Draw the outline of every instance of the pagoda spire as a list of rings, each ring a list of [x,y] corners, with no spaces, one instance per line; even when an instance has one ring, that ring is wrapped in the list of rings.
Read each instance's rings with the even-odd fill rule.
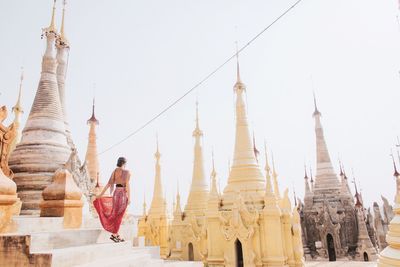
[[[146,217],[147,216],[146,197],[145,190],[144,190],[143,205],[143,217]]]
[[[199,123],[198,102],[196,102],[196,124],[195,128],[193,132],[193,136],[195,140],[194,149],[194,156],[192,178],[191,186],[186,206],[185,207],[185,212],[193,211],[197,215],[203,215],[207,207],[207,203],[209,192],[209,187],[206,178],[205,178],[203,154],[202,141],[201,139],[203,135],[203,133],[200,128]]]
[[[39,213],[39,204],[42,197],[42,190],[51,183],[54,172],[65,164],[70,156],[72,147],[68,146],[62,107],[60,100],[57,79],[57,61],[55,55],[55,42],[57,35],[54,21],[55,13],[55,0],[52,15],[50,26],[44,29],[42,35],[46,40],[46,49],[42,59],[42,66],[40,79],[34,100],[27,121],[23,130],[21,141],[16,147],[9,159],[9,164],[15,175],[13,180],[17,183],[19,197],[23,201],[21,215],[31,215]]]
[[[56,0],[54,0],[53,4],[51,20],[49,27],[44,30],[47,30],[45,31],[50,33],[51,32],[56,33],[57,31],[55,24],[55,18],[56,4]]]
[[[217,186],[217,182],[216,178],[217,174],[215,168],[214,158],[214,154],[212,151],[212,164],[211,181],[211,186],[210,195],[212,195],[214,197],[219,197],[218,189]]]
[[[153,196],[149,212],[149,217],[150,215],[159,216],[167,213],[166,209],[164,196],[163,191],[161,177],[161,169],[160,162],[161,154],[159,151],[158,137],[157,140],[157,146],[156,151],[154,155],[156,160],[155,167],[155,174],[154,185]]]
[[[304,165],[304,170],[305,174],[304,178],[305,186],[305,197],[307,197],[311,195],[311,191],[308,179],[309,179],[308,176],[306,167],[308,166]]]
[[[393,164],[394,172],[393,176],[395,177],[399,177],[400,175],[397,169],[396,163],[394,157],[392,153],[391,156]]]
[[[312,168],[310,165],[310,178],[311,190],[313,193],[314,189],[314,182],[315,182],[313,177]]]
[[[246,105],[244,99],[244,95],[246,88],[240,77],[239,62],[237,55],[237,80],[234,86],[234,91],[236,94],[236,132],[233,159],[233,163],[229,174],[228,183],[224,190],[224,203],[233,203],[236,197],[238,191],[245,191],[251,194],[245,194],[245,197],[252,195],[252,198],[257,202],[262,202],[265,192],[264,190],[259,190],[265,188],[265,180],[257,161],[254,152],[252,139],[250,133]]]
[[[326,143],[322,126],[320,119],[321,118],[321,114],[318,109],[315,94],[314,95],[314,109],[313,116],[315,120],[316,147],[317,161],[317,171],[316,175],[314,188],[315,194],[321,194],[332,193],[340,190],[340,184],[336,174],[333,168],[331,160]]]
[[[87,164],[88,169],[91,180],[93,182],[95,178],[99,173],[99,162],[98,158],[97,139],[96,129],[100,122],[96,119],[95,114],[95,100],[93,97],[92,111],[92,115],[87,122],[87,123],[90,127],[88,139],[88,143],[87,148],[85,160]]]
[[[256,146],[256,143],[254,131],[253,132],[253,148],[254,154],[256,158],[257,162],[258,162],[259,151],[258,150]]]
[[[276,196],[273,190],[271,178],[271,169],[269,163],[268,156],[268,152],[266,143],[264,143],[265,162],[266,182],[266,197],[271,198],[276,198]]]
[[[175,213],[178,214],[182,214],[181,204],[180,197],[179,181],[177,181],[177,189],[176,200]]]
[[[66,0],[63,0],[63,4],[62,19],[60,32],[59,41],[63,45],[69,46],[69,44],[65,34],[65,16],[66,4]]]
[[[56,56],[58,65],[57,66],[57,79],[59,95],[63,116],[67,138],[68,143],[71,149],[75,148],[74,142],[73,142],[71,134],[69,127],[67,116],[66,102],[65,83],[67,71],[69,54],[70,45],[66,37],[65,30],[66,3],[66,0],[63,0],[62,18],[60,34],[57,36],[56,41],[57,54]]]
[[[348,183],[348,179],[345,172],[344,167],[341,161],[339,160],[340,171],[341,183],[341,193],[344,195],[348,196],[352,199],[353,199],[351,191]]]
[[[15,148],[17,143],[21,142],[21,137],[22,135],[20,127],[20,118],[21,116],[24,112],[22,108],[21,103],[22,88],[24,77],[23,68],[21,68],[21,72],[19,88],[18,96],[16,104],[12,107],[12,111],[14,114],[14,124],[16,129],[17,135],[16,137],[11,144],[11,148],[10,151],[12,152]]]
[[[272,174],[274,185],[274,191],[277,198],[279,201],[281,198],[281,196],[279,188],[278,179],[278,173],[276,171],[274,157],[272,152],[271,158],[272,156],[272,163],[273,169]]]

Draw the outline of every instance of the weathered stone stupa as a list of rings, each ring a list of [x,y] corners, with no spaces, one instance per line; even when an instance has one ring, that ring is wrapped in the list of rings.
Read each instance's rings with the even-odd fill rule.
[[[317,170],[315,181],[311,180],[311,189],[310,187],[307,174],[305,176],[305,188],[304,205],[302,205],[300,210],[303,233],[303,241],[306,258],[321,259],[327,259],[334,261],[339,258],[348,259],[357,259],[356,250],[360,251],[359,237],[365,233],[358,231],[358,210],[355,204],[353,196],[350,190],[346,174],[341,165],[340,177],[340,182],[333,168],[325,139],[321,121],[321,114],[317,107],[315,96],[314,97],[314,105],[315,109],[313,115],[315,122],[317,164]],[[374,258],[372,251],[369,257],[370,260]],[[367,229],[368,232],[373,229]],[[373,226],[369,224],[367,226]]]
[[[21,214],[39,214],[39,204],[42,198],[41,194],[43,189],[51,183],[52,177],[55,171],[66,163],[71,153],[71,149],[67,142],[67,138],[62,107],[59,94],[57,75],[57,60],[55,56],[55,41],[58,36],[55,24],[55,4],[54,4],[50,26],[44,29],[43,34],[46,40],[46,50],[43,56],[42,63],[42,71],[36,95],[27,121],[22,133],[21,142],[17,145],[10,158],[9,162],[10,168],[15,172],[14,181],[16,182],[18,190],[18,195],[23,202]]]

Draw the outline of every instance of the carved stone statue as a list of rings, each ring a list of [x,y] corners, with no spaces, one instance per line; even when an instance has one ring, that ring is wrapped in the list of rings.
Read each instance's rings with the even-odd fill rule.
[[[7,117],[8,112],[7,111],[7,107],[3,106],[0,109],[0,167],[5,175],[10,178],[12,179],[14,174],[8,165],[8,160],[10,155],[11,149],[11,145],[13,142],[17,135],[16,127],[15,127],[14,123],[10,124],[8,127],[2,124]]]

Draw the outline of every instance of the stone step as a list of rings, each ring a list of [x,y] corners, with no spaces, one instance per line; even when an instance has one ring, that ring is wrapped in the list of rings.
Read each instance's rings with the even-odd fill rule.
[[[111,257],[116,258],[123,258],[128,256],[141,255],[145,256],[149,258],[154,257],[149,250],[151,248],[135,248],[128,242],[121,243],[109,243],[95,244],[83,246],[79,246],[64,248],[48,250],[49,251],[37,251],[33,254],[52,254],[52,267],[65,267],[88,264],[97,261],[101,261],[110,259]]]
[[[31,247],[30,249],[31,253],[38,251],[57,249],[72,247],[89,245],[101,243],[115,243],[109,239],[110,234],[103,230],[99,229],[72,229],[70,230],[65,230],[49,232],[31,233]]]
[[[13,220],[17,225],[17,233],[24,234],[28,234],[40,232],[58,231],[63,230],[63,217],[40,217],[36,215],[21,215],[19,216],[13,216]]]
[[[78,265],[75,267],[100,267],[98,266],[107,267],[112,267],[116,266],[121,267],[164,267],[164,261],[160,259],[156,259],[152,258],[150,254],[144,253],[138,254],[140,255],[135,254],[121,257],[113,257],[103,260],[91,262],[92,263],[82,265]]]

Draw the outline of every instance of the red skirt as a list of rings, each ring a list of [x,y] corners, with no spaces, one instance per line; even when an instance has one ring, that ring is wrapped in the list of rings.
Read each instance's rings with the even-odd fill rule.
[[[105,230],[114,234],[118,233],[124,214],[128,204],[128,199],[127,194],[125,188],[121,187],[116,187],[114,192],[113,197],[104,197],[95,199],[93,203],[96,210],[99,216],[100,221],[102,225]]]

